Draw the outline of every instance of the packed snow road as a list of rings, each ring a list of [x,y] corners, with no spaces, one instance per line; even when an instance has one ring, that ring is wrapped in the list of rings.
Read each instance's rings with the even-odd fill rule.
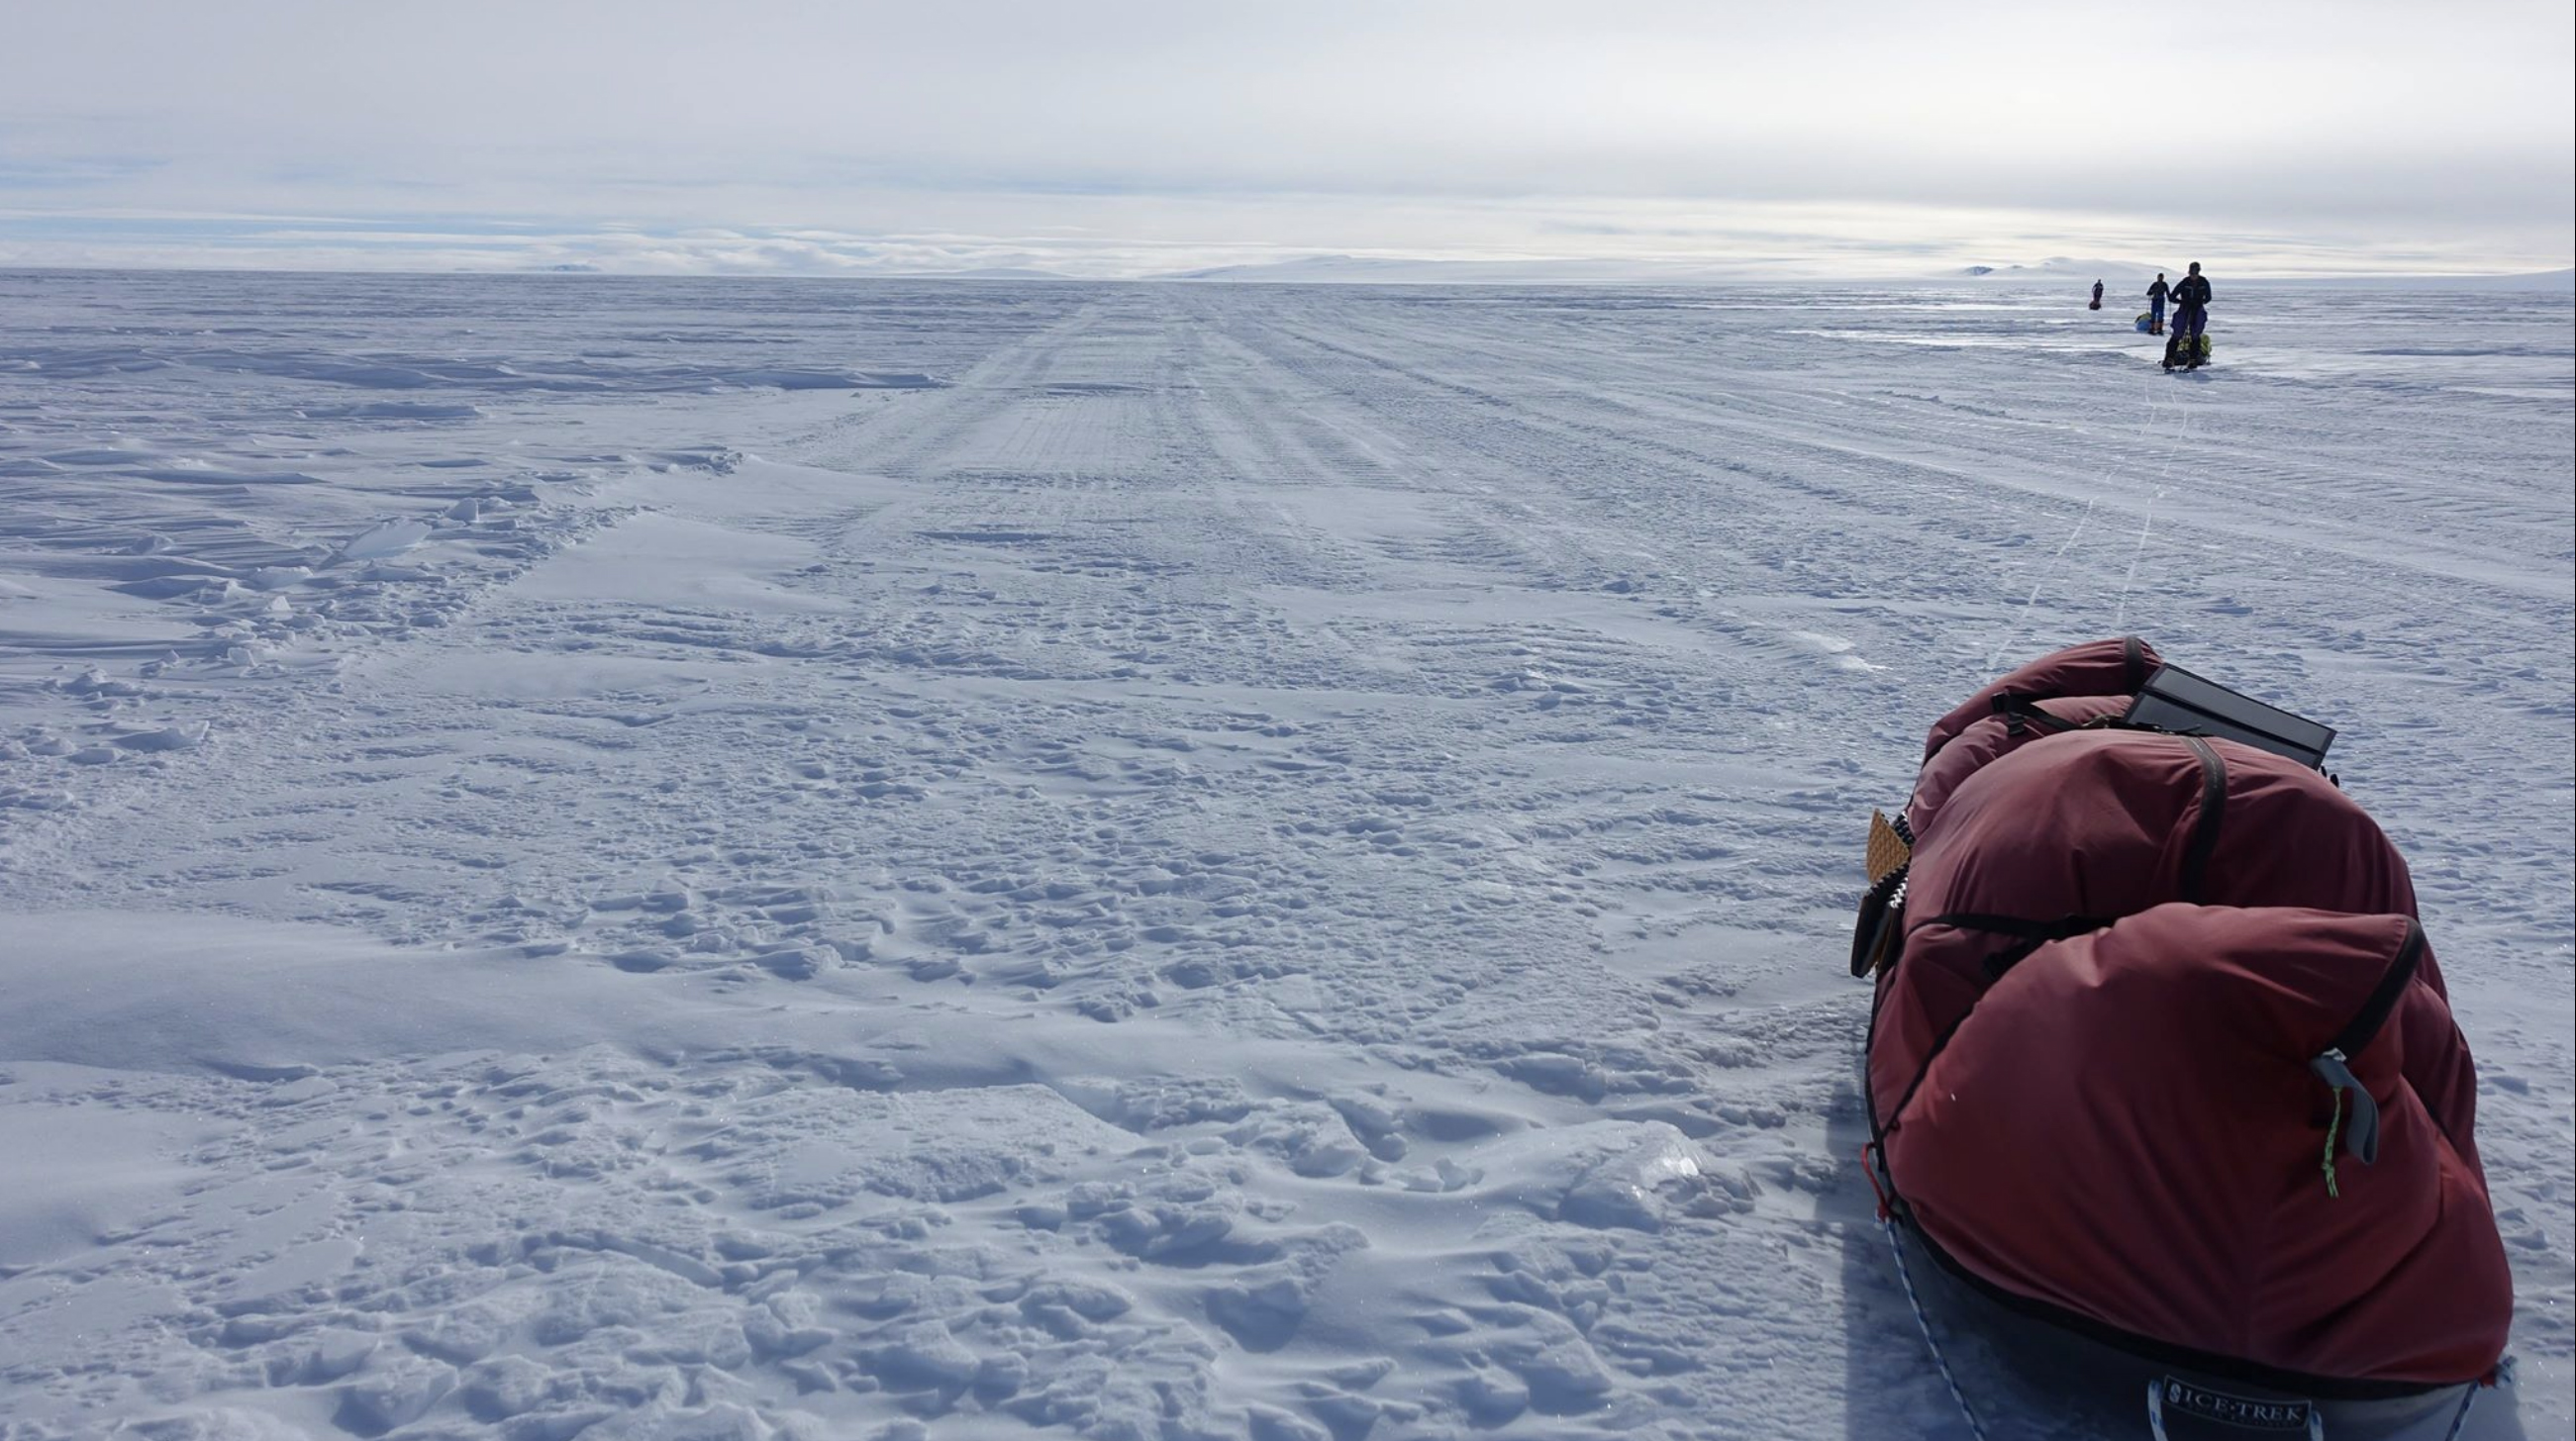
[[[2522,1428],[2566,1435],[2571,1348],[2571,801],[2576,799],[2576,366],[2567,297],[2231,289],[2212,370],[2164,376],[2151,340],[2063,295],[1930,289],[1595,291],[88,275],[0,274],[0,623],[0,1437],[1371,1437],[1905,1437],[1955,1425],[1873,1221],[1856,1068],[1867,995],[1843,970],[1868,808],[1902,801],[1929,720],[1995,671],[2070,640],[2143,633],[2179,662],[2341,727],[2331,764],[2407,852],[2481,1077],[2481,1144],[2517,1275]]]

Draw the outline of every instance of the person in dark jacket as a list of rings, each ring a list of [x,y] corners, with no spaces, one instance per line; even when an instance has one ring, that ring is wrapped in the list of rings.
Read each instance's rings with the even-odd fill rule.
[[[2092,287],[2091,298],[2089,309],[2100,310],[2105,287],[2103,281],[2097,280]]]
[[[2187,276],[2172,287],[2171,298],[2175,306],[2172,327],[2175,332],[2196,340],[2203,332],[2206,322],[2206,309],[2212,297],[2211,287],[2198,262],[2189,264]]]
[[[2146,292],[2151,303],[2150,334],[2163,334],[2165,327],[2165,311],[2170,288],[2163,273],[2159,272],[2156,278]]]

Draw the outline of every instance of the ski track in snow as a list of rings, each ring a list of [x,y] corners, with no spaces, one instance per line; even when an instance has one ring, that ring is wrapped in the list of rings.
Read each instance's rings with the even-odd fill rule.
[[[1873,1224],[1856,1069],[1867,994],[1842,967],[1867,808],[1902,800],[1926,724],[1996,667],[2125,627],[2183,663],[2340,726],[2334,768],[2405,849],[2482,1078],[2481,1145],[2517,1273],[2521,1427],[2566,1435],[2571,1351],[2571,767],[2576,767],[2576,380],[2565,297],[2236,292],[2211,371],[2164,377],[2145,339],[2039,293],[1411,289],[0,274],[0,615],[0,1156],[0,1437],[984,1438],[1896,1437],[1957,1426]]]

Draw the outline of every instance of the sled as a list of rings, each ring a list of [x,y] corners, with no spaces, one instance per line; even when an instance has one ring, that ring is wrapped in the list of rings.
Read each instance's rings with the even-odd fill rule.
[[[2335,730],[2168,663],[2142,639],[2073,646],[1999,677],[1931,726],[1914,791],[1896,817],[1873,815],[1851,969],[1875,981],[1866,1047],[1867,1163],[1892,1237],[1961,1289],[2062,1341],[2102,1350],[2160,1435],[2214,1434],[2193,1425],[2428,1441],[2501,1374],[2513,1288],[2474,1139],[2476,1076],[2400,854],[2322,766]]]
[[[1923,1334],[1951,1384],[1960,1385],[1959,1364],[1976,1361],[1957,1399],[1987,1441],[2059,1441],[2069,1435],[2146,1441],[2526,1441],[2511,1365],[2501,1366],[2496,1378],[2408,1396],[2380,1398],[2328,1398],[2211,1375],[2184,1365],[2139,1356],[2023,1314],[1955,1277],[1924,1249],[1919,1238],[1899,1226],[1889,1232]]]
[[[2209,362],[2212,352],[2210,337],[2204,332],[2181,348],[2180,356],[2169,354],[2162,363],[2167,371],[2195,369]]]

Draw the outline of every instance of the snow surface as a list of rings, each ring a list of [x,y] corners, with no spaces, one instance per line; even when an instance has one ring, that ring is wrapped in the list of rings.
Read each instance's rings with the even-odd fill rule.
[[[1867,995],[1843,968],[1867,810],[1901,801],[1928,720],[1994,671],[2063,642],[2137,631],[2183,663],[2340,726],[2333,767],[2406,849],[2481,1077],[2481,1141],[2517,1277],[2521,1387],[2480,1407],[2496,1434],[2568,1435],[2571,1415],[2571,801],[2576,801],[2576,357],[2566,296],[2219,287],[2214,368],[2171,378],[2123,309],[2008,285],[1612,291],[0,273],[0,1096],[0,1436],[543,1438],[1880,1437],[1960,1434],[1872,1220],[1856,1068]],[[1976,1388],[1993,1363],[1968,1337],[1952,1348]]]

